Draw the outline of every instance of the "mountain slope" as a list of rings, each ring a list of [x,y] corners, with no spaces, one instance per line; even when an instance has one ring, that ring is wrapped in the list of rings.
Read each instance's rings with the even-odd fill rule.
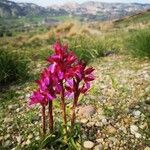
[[[53,6],[49,7],[52,8],[58,11],[61,9],[64,10],[70,14],[75,15],[76,15],[84,17],[88,20],[104,20],[120,18],[124,16],[131,15],[135,13],[140,12],[145,10],[150,9],[150,4],[146,4],[132,3],[106,3],[102,2],[88,1],[89,2],[85,2],[81,4],[80,4],[73,2],[67,3],[62,5],[58,5],[54,7]]]
[[[81,4],[79,4],[75,2],[69,2],[62,5],[54,5],[47,8],[42,7],[35,4],[29,3],[17,3],[6,0],[1,0],[0,3],[0,17],[10,17],[29,16],[61,16],[65,15],[78,16],[82,19],[80,20],[89,21],[95,21],[108,20],[115,19],[134,14],[138,12],[144,11],[148,9],[150,9],[150,4],[127,3],[107,3],[91,1],[85,2]]]
[[[9,1],[5,0],[7,1],[0,1],[0,17],[16,17],[20,16],[35,15],[40,15],[47,14],[48,12],[48,10],[44,8],[34,4],[30,3],[17,3]]]
[[[138,25],[138,26],[145,25],[150,26],[150,8],[149,10],[138,13],[131,16],[124,17],[124,18],[113,21],[113,22],[116,27],[120,27],[124,26],[128,27],[127,26],[135,25],[133,26]]]

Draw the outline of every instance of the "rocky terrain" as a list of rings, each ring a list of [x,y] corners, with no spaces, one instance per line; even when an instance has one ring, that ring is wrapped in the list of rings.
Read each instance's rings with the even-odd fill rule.
[[[96,69],[95,73],[96,79],[93,84],[94,86],[89,93],[81,100],[77,110],[78,117],[77,122],[82,125],[83,148],[87,149],[100,150],[104,149],[119,150],[133,149],[137,150],[149,150],[150,146],[149,144],[150,140],[149,128],[150,98],[150,65],[149,60],[140,61],[136,59],[119,55],[113,55],[99,59],[92,64]],[[8,96],[2,97],[4,95],[0,95],[2,100],[0,108],[0,149],[27,149],[32,146],[32,142],[38,141],[40,137],[41,116],[39,112],[38,107],[34,108],[28,108],[28,100],[34,85],[34,84],[30,82],[20,86],[12,86]],[[43,63],[38,63],[34,72],[39,72],[43,66]],[[55,117],[58,122],[57,115],[61,115],[59,109],[55,109]]]

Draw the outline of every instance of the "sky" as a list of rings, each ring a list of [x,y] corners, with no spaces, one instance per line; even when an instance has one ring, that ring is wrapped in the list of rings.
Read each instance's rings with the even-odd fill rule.
[[[10,1],[20,2],[24,2],[33,3],[37,4],[41,6],[48,6],[54,4],[60,4],[68,2],[68,1],[71,2],[71,0],[12,0]],[[93,1],[108,2],[116,2],[131,3],[135,3],[133,2],[140,3],[150,3],[150,0],[93,0]],[[79,3],[81,3],[87,1],[92,1],[90,0],[73,0]]]

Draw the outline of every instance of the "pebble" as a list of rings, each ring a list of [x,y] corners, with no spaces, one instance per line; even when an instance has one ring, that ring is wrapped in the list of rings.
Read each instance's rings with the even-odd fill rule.
[[[94,143],[90,141],[85,141],[83,144],[84,148],[88,149],[92,149],[94,147]]]
[[[107,133],[111,134],[115,134],[116,132],[116,130],[113,126],[109,125],[109,127],[108,125],[106,129]]]
[[[122,126],[118,129],[124,132],[123,133],[127,134],[127,131],[125,127],[123,126]]]
[[[26,141],[26,145],[29,145],[31,142],[29,139]]]
[[[81,123],[86,124],[88,121],[88,119],[84,118],[80,120]]]
[[[32,139],[33,138],[33,134],[29,134],[27,138],[30,139]]]
[[[102,122],[96,122],[95,125],[97,127],[102,127],[103,126]]]
[[[130,131],[132,135],[133,134],[137,133],[138,129],[139,128],[135,125],[131,125],[130,127]]]
[[[25,99],[28,100],[29,99],[31,95],[29,93],[25,95]]]
[[[105,125],[107,124],[107,120],[108,119],[104,118],[100,121]]]
[[[103,138],[100,138],[95,140],[99,143],[103,143],[104,142]]]
[[[17,108],[16,111],[16,112],[20,112],[21,110],[21,108]]]
[[[5,118],[4,121],[4,123],[8,123],[13,122],[13,118]]]
[[[133,111],[133,114],[135,118],[139,118],[141,113],[138,109],[137,111]]]
[[[7,140],[4,145],[4,147],[7,147],[7,149],[10,145],[11,147],[11,143],[12,144],[10,140]]]
[[[89,117],[88,118],[93,116],[96,112],[96,110],[94,106],[90,105],[86,106],[80,106],[78,109],[78,115],[81,119],[81,117],[87,117],[85,118]]]
[[[150,150],[150,147],[147,147],[143,150]]]
[[[16,138],[18,143],[21,143],[22,137],[23,136],[17,136]]]
[[[102,148],[103,148],[101,144],[100,144],[96,146],[95,145],[94,150],[102,150]]]
[[[8,134],[4,136],[4,138],[5,140],[9,138],[10,136],[10,134]]]
[[[40,140],[40,137],[38,136],[34,139],[36,140]]]
[[[95,122],[89,122],[88,121],[87,126],[90,127],[94,126]]]
[[[135,133],[135,137],[137,138],[141,138],[142,137],[140,133]]]
[[[13,110],[14,110],[20,106],[17,104],[13,104],[15,105],[10,105],[9,104],[8,109]]]
[[[140,129],[144,129],[148,127],[147,123],[146,122],[138,127],[142,128]]]
[[[109,140],[113,142],[114,143],[118,143],[118,142],[117,138],[113,137],[109,137]]]

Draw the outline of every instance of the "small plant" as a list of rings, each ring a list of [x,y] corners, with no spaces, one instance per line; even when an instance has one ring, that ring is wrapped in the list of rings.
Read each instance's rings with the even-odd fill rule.
[[[52,134],[53,130],[53,100],[57,98],[56,97],[60,96],[62,114],[63,124],[63,131],[64,139],[66,142],[68,133],[67,126],[66,101],[65,103],[66,98],[69,99],[73,99],[71,118],[71,129],[74,129],[75,117],[75,110],[77,106],[79,95],[82,93],[86,93],[90,87],[90,82],[95,79],[92,73],[95,70],[91,67],[87,68],[85,63],[81,61],[79,61],[73,52],[68,50],[68,46],[67,45],[63,45],[58,41],[53,45],[54,53],[54,54],[48,57],[47,60],[49,63],[48,67],[44,69],[38,81],[36,81],[38,85],[38,89],[37,90],[33,92],[32,96],[30,98],[29,104],[31,105],[40,103],[42,107],[42,119],[43,135],[47,134],[46,133],[46,116],[45,112],[48,104],[49,127],[49,130]]]

